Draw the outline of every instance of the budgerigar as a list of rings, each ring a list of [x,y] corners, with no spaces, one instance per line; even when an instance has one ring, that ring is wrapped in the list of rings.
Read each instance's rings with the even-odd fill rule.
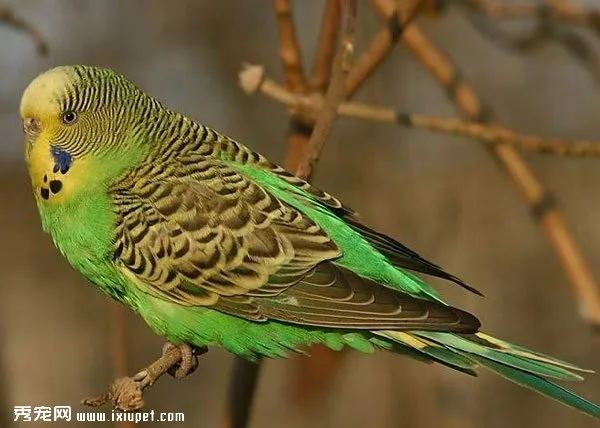
[[[395,240],[364,225],[349,207],[227,136],[171,110],[113,71],[89,66],[63,66],[49,70],[33,80],[23,94],[20,109],[25,135],[25,156],[42,225],[66,260],[96,287],[139,314],[155,332],[176,346],[219,346],[244,358],[282,357],[316,343],[337,350],[348,347],[367,353],[382,349],[441,364],[471,374],[481,365],[507,378],[600,419],[600,407],[564,389],[550,380],[579,380],[578,367],[479,332],[480,322],[472,315],[444,303],[434,289],[412,272],[417,272],[447,279],[473,291],[464,283]]]

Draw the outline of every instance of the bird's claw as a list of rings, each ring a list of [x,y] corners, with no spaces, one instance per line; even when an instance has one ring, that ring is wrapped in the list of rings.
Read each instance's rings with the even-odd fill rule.
[[[168,370],[168,373],[176,379],[180,380],[192,374],[198,368],[198,356],[206,352],[207,348],[194,347],[188,344],[174,344],[170,342],[166,342],[163,346],[162,353],[163,356],[174,348],[178,348],[181,353],[181,359],[179,363]]]

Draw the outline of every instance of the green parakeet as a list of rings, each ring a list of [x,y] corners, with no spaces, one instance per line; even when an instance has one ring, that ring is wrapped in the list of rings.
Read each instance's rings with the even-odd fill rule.
[[[460,280],[440,269],[397,241],[364,225],[352,210],[332,196],[293,175],[238,142],[165,107],[122,76],[110,70],[86,66],[64,66],[49,70],[32,81],[23,94],[20,110],[25,132],[25,156],[43,228],[69,263],[99,289],[138,313],[156,333],[175,343],[200,347],[216,345],[245,358],[281,357],[312,344],[323,344],[336,351],[346,346],[368,353],[380,348],[441,364],[471,374],[478,365],[600,419],[600,407],[570,392],[549,380],[579,380],[578,367],[479,332],[480,323],[473,315],[445,304],[433,288],[411,272],[442,277],[474,291]]]

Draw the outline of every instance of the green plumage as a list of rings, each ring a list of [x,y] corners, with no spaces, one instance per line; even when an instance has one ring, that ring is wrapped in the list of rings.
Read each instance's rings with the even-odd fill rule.
[[[23,95],[21,110],[27,136],[26,158],[43,226],[66,259],[99,289],[134,309],[155,332],[175,343],[188,343],[198,346],[217,345],[246,358],[283,357],[317,342],[337,351],[346,346],[368,354],[379,348],[405,354],[429,362],[437,362],[472,375],[480,364],[508,378],[598,418],[600,409],[545,379],[578,380],[577,367],[479,333],[479,322],[474,316],[444,303],[433,288],[411,272],[443,277],[473,291],[467,285],[394,240],[362,224],[354,212],[332,197],[289,173],[248,148],[161,105],[123,77],[109,70],[73,65],[48,71],[33,81]],[[47,189],[48,180],[61,185]]]

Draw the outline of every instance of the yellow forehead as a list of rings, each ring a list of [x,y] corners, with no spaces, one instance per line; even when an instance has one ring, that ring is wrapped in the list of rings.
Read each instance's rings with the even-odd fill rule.
[[[58,115],[60,112],[61,102],[66,95],[67,89],[73,82],[73,72],[71,67],[65,66],[52,69],[43,73],[34,79],[29,85],[24,92],[21,101],[20,110],[21,118],[42,118],[51,115]]]

